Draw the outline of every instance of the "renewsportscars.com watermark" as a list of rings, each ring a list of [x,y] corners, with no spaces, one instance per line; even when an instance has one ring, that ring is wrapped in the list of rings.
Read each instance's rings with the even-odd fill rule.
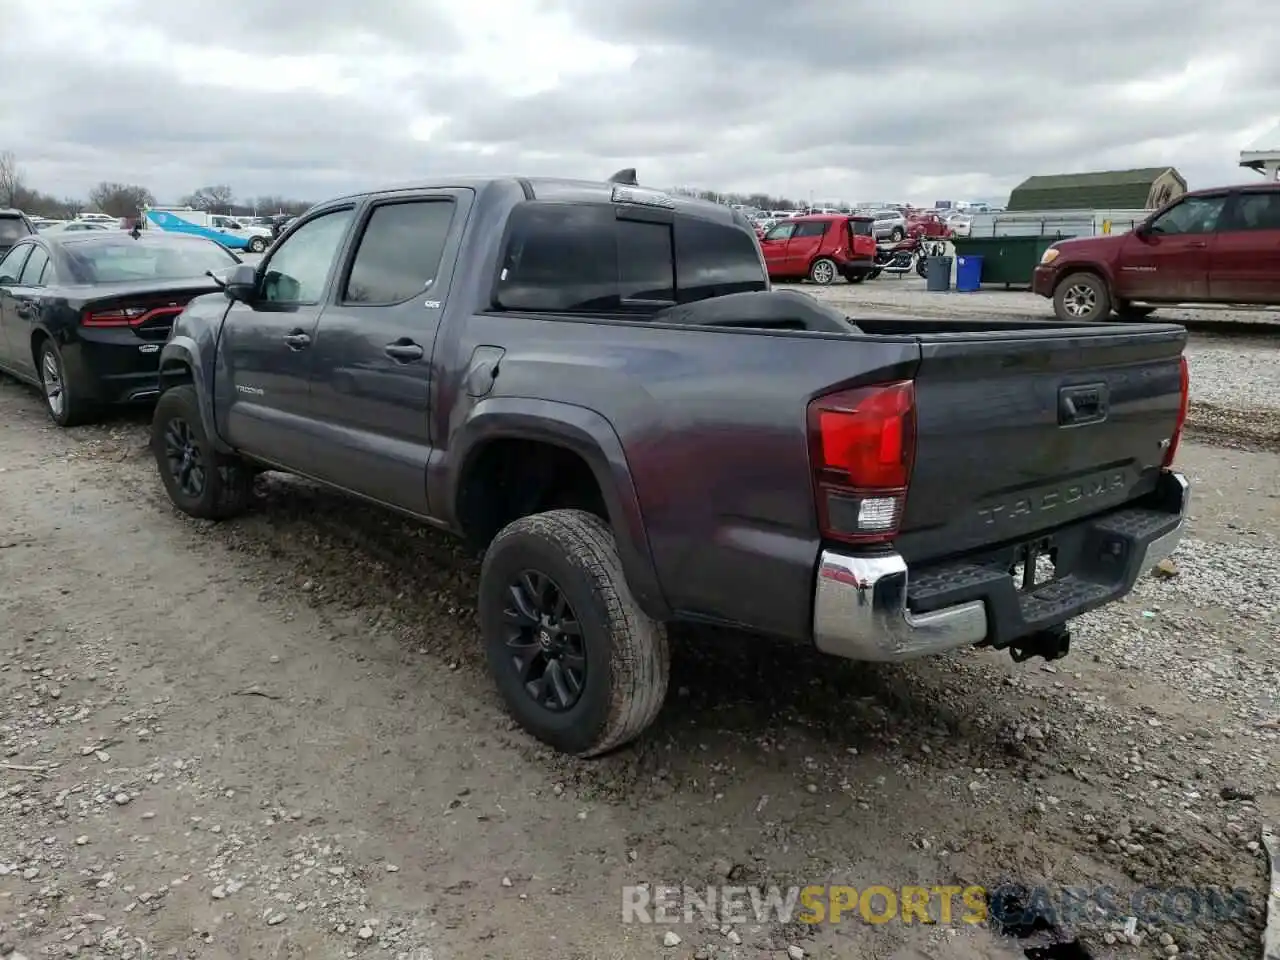
[[[1174,925],[1227,921],[1246,916],[1250,908],[1250,893],[1242,889],[1143,886],[1126,892],[1112,887],[1030,886],[1012,883],[990,888],[978,885],[872,885],[860,888],[846,885],[768,886],[703,886],[642,884],[622,887],[622,919],[624,923],[675,924],[701,921],[719,924],[832,923],[859,921],[870,924],[982,924],[992,920],[1006,926],[1029,924],[1038,919],[1054,926],[1067,926],[1085,920],[1124,920],[1132,917],[1143,923]]]
[[[623,887],[623,923],[670,924],[702,921],[722,924],[769,923],[789,924],[794,921],[813,924],[859,918],[869,923],[882,924],[902,918],[905,922],[982,924],[988,918],[986,889],[979,886],[870,886],[860,889],[850,886],[711,886],[705,887],[640,885]],[[938,921],[930,913],[930,905],[936,905]]]

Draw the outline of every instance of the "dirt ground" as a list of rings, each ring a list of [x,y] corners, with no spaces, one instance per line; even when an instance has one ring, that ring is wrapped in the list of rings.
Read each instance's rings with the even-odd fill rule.
[[[683,924],[622,923],[623,886],[639,884],[1045,885],[1054,897],[1062,886],[1243,889],[1248,902],[1229,919],[1181,923],[1160,910],[1124,931],[1126,911],[1062,924],[1095,958],[1256,956],[1263,922],[1266,868],[1258,827],[1280,817],[1280,455],[1187,443],[1179,460],[1196,485],[1193,525],[1168,578],[1147,578],[1129,600],[1078,620],[1070,657],[1051,665],[980,651],[898,667],[859,666],[733,635],[679,632],[670,700],[652,731],[636,745],[597,762],[568,761],[541,747],[508,722],[485,673],[472,607],[478,564],[448,539],[408,521],[269,474],[251,515],[217,527],[184,519],[168,505],[145,447],[146,414],[67,432],[52,428],[36,394],[0,377],[0,957],[391,958],[410,960],[851,957],[878,960],[1020,957],[1028,943],[965,923]]]

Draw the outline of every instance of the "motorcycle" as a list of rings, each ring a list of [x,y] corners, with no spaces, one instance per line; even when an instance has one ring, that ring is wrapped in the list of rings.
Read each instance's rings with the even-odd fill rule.
[[[914,269],[921,278],[927,278],[927,263],[929,257],[945,255],[946,241],[925,239],[914,235],[894,244],[878,245],[874,260],[875,267],[867,279],[871,279],[883,272],[902,276]]]

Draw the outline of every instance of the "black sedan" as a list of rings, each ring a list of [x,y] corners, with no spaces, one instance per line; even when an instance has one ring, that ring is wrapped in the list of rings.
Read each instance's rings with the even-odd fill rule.
[[[49,237],[39,234],[22,238],[0,261],[0,369],[43,390],[51,418],[63,427],[92,421],[107,405],[153,399],[158,391],[158,354],[176,317],[191,298],[221,289],[209,271],[221,276],[242,261],[217,243],[198,237],[152,232],[94,231]]]

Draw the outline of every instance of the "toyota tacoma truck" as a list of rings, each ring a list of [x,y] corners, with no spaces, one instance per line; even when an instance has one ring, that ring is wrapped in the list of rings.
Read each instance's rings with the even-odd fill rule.
[[[260,264],[238,266],[222,291],[190,301],[163,346],[151,446],[172,503],[194,518],[227,519],[250,506],[255,471],[286,470],[469,538],[484,553],[476,606],[492,676],[512,716],[535,737],[573,756],[597,756],[638,736],[658,715],[668,685],[668,623],[714,624],[791,641],[854,661],[896,661],[977,646],[1054,659],[1068,652],[1070,618],[1121,597],[1179,542],[1188,503],[1188,482],[1171,468],[1187,411],[1186,331],[1178,326],[848,317],[797,291],[773,291],[749,222],[733,209],[641,188],[629,170],[601,183],[550,179],[458,179],[343,197],[316,206],[290,226]]]

